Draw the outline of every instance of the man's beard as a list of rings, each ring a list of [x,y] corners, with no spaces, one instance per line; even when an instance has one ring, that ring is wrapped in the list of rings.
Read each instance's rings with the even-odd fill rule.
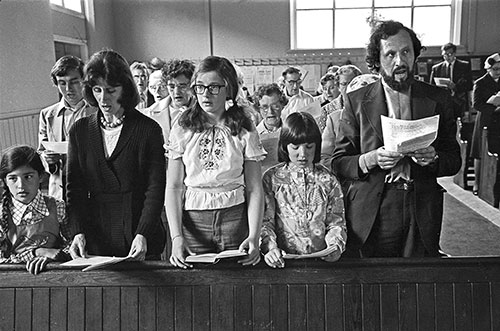
[[[410,86],[414,79],[413,76],[413,70],[412,70],[406,66],[399,66],[401,67],[394,68],[392,75],[388,75],[383,68],[380,72],[380,73],[386,84],[391,88],[396,91],[401,92],[406,92],[408,91]],[[395,75],[397,71],[402,69],[405,68],[407,72],[407,76],[405,80],[401,81],[397,81],[395,78]]]

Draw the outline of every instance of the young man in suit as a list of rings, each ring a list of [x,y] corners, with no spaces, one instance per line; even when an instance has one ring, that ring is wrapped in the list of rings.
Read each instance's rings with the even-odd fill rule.
[[[378,24],[371,35],[366,58],[368,66],[372,71],[379,72],[383,79],[347,94],[333,157],[333,167],[340,179],[349,183],[345,199],[348,236],[346,255],[360,257],[390,257],[439,256],[439,242],[443,210],[443,189],[437,184],[437,177],[454,175],[459,169],[461,164],[459,147],[456,138],[456,126],[449,93],[444,90],[414,79],[414,65],[422,47],[414,31],[395,21],[385,21]],[[381,124],[381,115],[400,119],[413,120],[439,115],[439,127],[436,140],[428,147],[405,154],[385,150]]]
[[[66,154],[61,154],[46,150],[42,144],[43,141],[54,142],[60,142],[67,141],[69,136],[69,131],[73,124],[79,119],[90,115],[96,112],[96,108],[91,106],[84,101],[82,93],[82,84],[83,68],[84,64],[81,59],[71,55],[67,55],[62,57],[56,62],[51,70],[51,78],[53,83],[57,88],[61,96],[61,100],[57,103],[41,110],[39,120],[39,145],[38,150],[41,154],[46,164],[46,170],[50,173],[48,193],[49,195],[61,200],[65,199],[65,174]]]
[[[452,97],[455,116],[463,118],[465,112],[469,110],[469,91],[471,91],[473,86],[472,75],[470,65],[468,62],[457,59],[456,56],[457,46],[451,43],[447,43],[441,47],[441,51],[444,61],[441,62],[433,66],[430,77],[430,83],[436,86],[435,78],[448,78],[451,80],[446,83],[446,89],[448,90]]]

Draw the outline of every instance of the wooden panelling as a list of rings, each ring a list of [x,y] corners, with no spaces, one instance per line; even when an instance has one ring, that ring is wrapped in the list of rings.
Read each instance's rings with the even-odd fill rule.
[[[77,269],[50,264],[47,271],[37,276],[30,275],[20,266],[0,265],[0,330],[232,330],[343,330],[347,331],[366,330],[444,331],[449,330],[500,330],[500,258],[458,259],[391,259],[345,260],[334,264],[306,261],[290,261],[284,270],[273,270],[262,264],[253,268],[246,268],[230,263],[224,263],[187,270],[174,269],[163,262],[122,263],[109,270],[82,272]]]
[[[10,146],[14,145],[25,144],[37,147],[38,143],[38,125],[39,117],[37,112],[36,114],[4,119],[0,119],[0,151]]]

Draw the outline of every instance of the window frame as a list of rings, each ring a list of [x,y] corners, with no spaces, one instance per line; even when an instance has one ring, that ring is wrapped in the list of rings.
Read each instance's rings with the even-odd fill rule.
[[[70,9],[64,6],[64,4],[66,0],[62,0],[63,5],[53,4],[55,3],[50,2],[50,5],[52,9],[63,13],[75,16],[79,18],[81,18],[85,19],[85,17],[84,10],[85,12],[84,0],[79,0],[81,11],[81,12],[76,11],[72,9]]]
[[[303,54],[305,55],[312,52],[324,54],[330,53],[332,56],[332,50],[339,50],[344,51],[338,54],[340,55],[359,55],[365,48],[364,46],[348,48],[335,47],[335,31],[333,34],[333,48],[297,48],[297,0],[290,0],[290,49],[289,53],[296,54]],[[450,41],[460,47],[460,40],[462,33],[461,28],[463,0],[451,0],[450,29]],[[334,30],[335,22],[335,0],[333,0],[333,7],[328,9],[321,8],[321,10],[330,10],[334,13],[332,21],[332,30]],[[412,22],[413,20],[414,8],[417,7],[444,6],[442,5],[437,5],[415,6],[412,0],[411,9]],[[380,8],[374,6],[375,0],[372,0],[371,8],[372,14],[376,8]],[[426,47],[431,49],[438,48],[442,45],[431,45]],[[409,7],[407,6],[397,6],[393,7],[379,7],[382,8],[398,8]],[[300,11],[307,10],[317,10],[315,9],[299,9]]]

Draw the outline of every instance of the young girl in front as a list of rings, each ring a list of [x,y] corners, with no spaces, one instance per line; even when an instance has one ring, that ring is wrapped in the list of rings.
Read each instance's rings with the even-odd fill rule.
[[[290,114],[283,125],[278,146],[278,158],[281,163],[268,169],[263,176],[263,183],[265,195],[265,207],[263,224],[261,234],[261,249],[266,263],[273,268],[284,268],[283,254],[307,254],[317,252],[329,247],[334,247],[333,252],[322,258],[326,261],[331,262],[337,261],[345,248],[346,238],[346,225],[344,215],[343,197],[340,184],[335,176],[326,168],[319,163],[321,147],[321,132],[313,117],[309,113],[300,112]]]
[[[27,270],[34,274],[41,272],[49,261],[65,261],[69,259],[69,255],[60,248],[68,247],[69,229],[67,221],[64,201],[42,194],[39,188],[41,179],[45,174],[44,167],[40,158],[35,149],[29,146],[15,146],[4,151],[0,163],[0,176],[3,186],[3,190],[1,203],[0,234],[0,263],[26,263]]]
[[[223,57],[210,56],[201,61],[192,79],[192,87],[197,98],[196,105],[183,113],[172,129],[167,147],[168,162],[166,208],[172,242],[172,251],[170,262],[175,266],[182,268],[193,267],[184,260],[188,254],[216,252],[232,249],[246,250],[249,254],[237,261],[244,265],[255,265],[260,261],[259,238],[263,212],[263,195],[260,164],[266,153],[261,144],[254,125],[236,101],[238,92],[238,78],[232,63]]]

